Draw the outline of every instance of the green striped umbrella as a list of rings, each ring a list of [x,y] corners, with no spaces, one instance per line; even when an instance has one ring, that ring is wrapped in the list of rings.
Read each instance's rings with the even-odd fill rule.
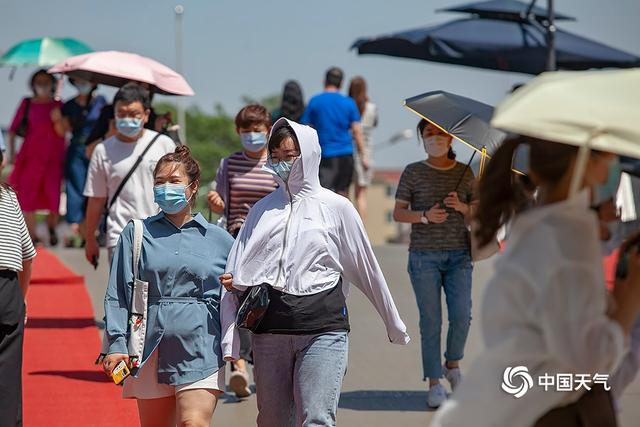
[[[0,66],[14,66],[12,67],[27,65],[51,66],[69,57],[94,51],[85,44],[75,39],[69,38],[55,38],[45,37],[20,42],[4,53],[0,59]]]

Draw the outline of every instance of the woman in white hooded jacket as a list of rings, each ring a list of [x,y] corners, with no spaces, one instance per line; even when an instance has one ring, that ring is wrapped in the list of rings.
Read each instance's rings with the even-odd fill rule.
[[[409,340],[405,326],[398,313],[359,216],[349,200],[320,186],[319,171],[321,152],[316,130],[282,118],[274,124],[269,139],[269,160],[266,167],[273,174],[281,187],[254,205],[229,255],[226,274],[220,278],[229,292],[222,293],[221,319],[224,336],[221,344],[225,360],[237,359],[239,346],[235,318],[239,303],[239,291],[268,283],[270,302],[266,313],[254,333],[253,349],[259,414],[257,420],[258,426],[334,426],[342,379],[346,371],[349,325],[345,297],[348,293],[348,284],[353,283],[368,297],[384,321],[391,343],[406,344]]]

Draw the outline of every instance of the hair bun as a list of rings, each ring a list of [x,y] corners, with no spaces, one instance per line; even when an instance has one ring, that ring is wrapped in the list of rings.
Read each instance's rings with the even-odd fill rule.
[[[174,152],[182,157],[191,157],[191,152],[188,146],[184,144],[181,144],[177,146]]]

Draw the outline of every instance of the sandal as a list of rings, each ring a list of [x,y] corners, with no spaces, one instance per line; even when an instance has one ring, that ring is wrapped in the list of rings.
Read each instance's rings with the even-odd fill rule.
[[[229,385],[231,389],[235,394],[239,398],[245,398],[251,395],[251,390],[249,387],[249,380],[248,375],[245,371],[237,370],[232,372],[229,381]]]

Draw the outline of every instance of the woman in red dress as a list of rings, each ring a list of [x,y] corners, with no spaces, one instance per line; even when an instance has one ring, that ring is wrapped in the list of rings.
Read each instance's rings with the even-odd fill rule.
[[[9,130],[9,162],[15,164],[8,181],[17,193],[18,200],[22,208],[29,233],[33,241],[37,243],[35,210],[45,210],[49,212],[47,220],[51,245],[56,245],[58,241],[55,229],[58,221],[58,217],[65,151],[65,128],[61,112],[62,103],[53,98],[56,80],[44,70],[38,70],[31,78],[30,85],[34,97],[22,99]],[[15,136],[19,130],[24,136],[24,141],[16,157]]]

